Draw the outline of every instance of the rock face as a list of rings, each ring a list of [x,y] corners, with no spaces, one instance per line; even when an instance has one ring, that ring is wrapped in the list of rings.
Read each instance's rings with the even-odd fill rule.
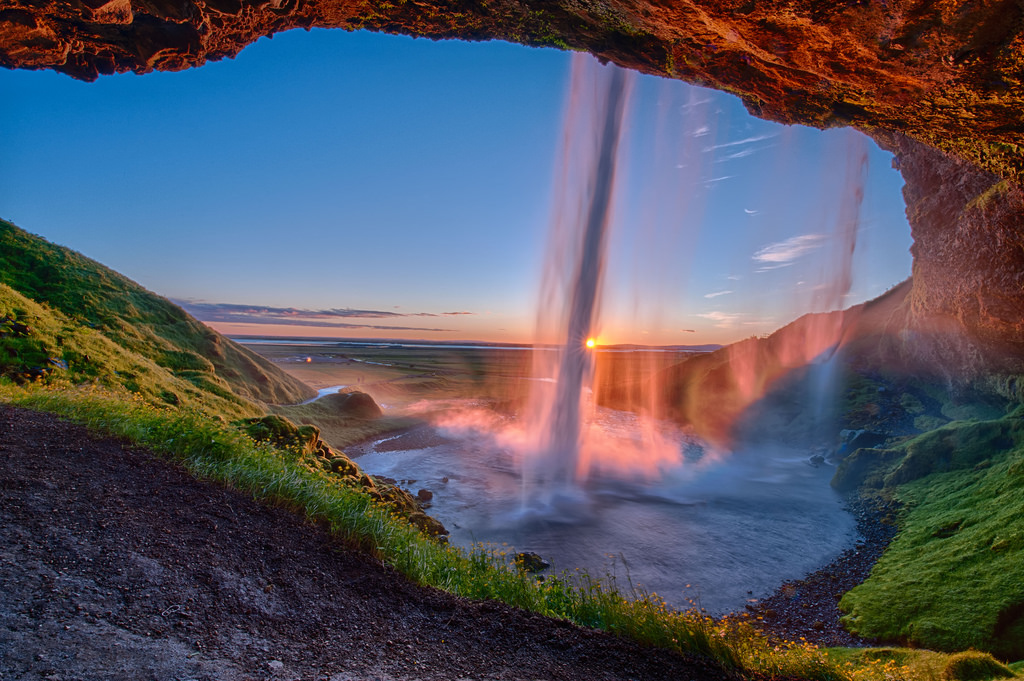
[[[911,296],[911,312],[919,327],[945,323],[947,327],[964,327],[980,344],[1001,346],[1009,354],[1021,354],[1024,344],[1024,190],[1017,184],[976,168],[963,161],[903,138],[879,136],[880,143],[895,154],[895,162],[906,181],[903,193],[914,240],[913,290]]]
[[[807,0],[682,0],[665,4],[647,1],[491,0],[478,3],[444,0],[389,3],[337,0],[5,0],[0,11],[0,66],[57,70],[85,80],[121,71],[178,70],[234,55],[260,37],[296,27],[334,27],[467,40],[502,39],[526,44],[585,50],[626,67],[726,90],[740,96],[754,115],[786,123],[858,127],[896,152],[907,182],[908,211],[914,230],[914,312],[954,320],[987,339],[1021,344],[1024,295],[1021,285],[1021,183],[1024,177],[1024,4],[1018,0],[884,0],[880,2]]]
[[[0,11],[0,65],[23,68],[51,68],[85,80],[116,72],[182,69],[230,56],[262,36],[297,27],[335,27],[468,40],[494,39],[585,50],[627,67],[723,89],[740,95],[754,114],[783,122],[822,126],[849,125],[904,133],[1019,180],[1024,170],[1024,150],[1021,146],[1024,56],[1024,9],[1018,0],[949,1],[907,0],[825,2],[821,0],[682,0],[670,3],[629,0],[594,2],[499,0],[477,3],[446,0],[389,3],[340,0],[7,0]]]

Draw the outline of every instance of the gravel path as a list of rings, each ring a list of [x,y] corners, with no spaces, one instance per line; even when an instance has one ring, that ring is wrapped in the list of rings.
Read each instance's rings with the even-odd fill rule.
[[[0,404],[0,679],[98,680],[309,679],[338,681],[410,679],[723,680],[736,678],[706,661],[643,648],[608,635],[488,602],[473,602],[412,584],[375,560],[341,546],[325,533],[284,510],[264,507],[236,492],[193,479],[181,469],[153,456],[48,416]]]

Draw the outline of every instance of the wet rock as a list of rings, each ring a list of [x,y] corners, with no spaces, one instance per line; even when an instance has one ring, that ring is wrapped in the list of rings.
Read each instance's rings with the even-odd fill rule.
[[[884,434],[870,431],[863,429],[851,430],[847,429],[840,432],[840,444],[835,453],[836,458],[844,458],[859,449],[864,448],[873,448],[879,445],[884,444],[887,438]]]
[[[854,548],[849,549],[827,566],[808,575],[804,579],[784,584],[773,594],[747,607],[757,626],[770,636],[783,640],[791,640],[801,636],[813,643],[825,646],[859,646],[869,642],[850,634],[841,626],[838,604],[843,594],[866,579],[872,567],[896,533],[896,526],[890,520],[900,511],[897,503],[874,499],[850,498],[848,502],[848,510],[856,520],[861,537]]]
[[[516,565],[521,569],[527,572],[538,572],[546,569],[550,567],[550,563],[546,561],[538,554],[534,552],[521,552],[516,554],[515,559]]]

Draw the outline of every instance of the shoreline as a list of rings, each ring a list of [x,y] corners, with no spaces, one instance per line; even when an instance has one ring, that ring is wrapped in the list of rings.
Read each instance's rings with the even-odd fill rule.
[[[747,606],[744,615],[750,619],[753,625],[771,638],[781,640],[803,640],[824,647],[864,647],[875,645],[877,641],[861,638],[845,630],[840,621],[843,614],[837,605],[844,594],[867,579],[873,567],[899,530],[894,520],[900,506],[895,502],[850,495],[845,506],[855,518],[859,537],[854,547],[848,549],[829,564],[808,574],[801,579],[784,582],[769,596]]]
[[[845,629],[840,620],[843,615],[838,606],[843,595],[866,580],[874,566],[899,531],[895,520],[901,507],[897,502],[859,496],[855,493],[845,497],[844,507],[855,519],[857,535],[854,545],[846,549],[829,563],[799,578],[782,582],[767,596],[745,606],[745,610],[726,613],[726,617],[742,617],[771,639],[779,641],[804,641],[823,647],[865,647],[876,645],[877,641],[856,636]],[[352,448],[351,459],[358,460],[375,441],[388,440],[379,452],[443,444],[446,439],[431,432],[430,423],[425,422],[398,429],[387,434],[365,440]]]

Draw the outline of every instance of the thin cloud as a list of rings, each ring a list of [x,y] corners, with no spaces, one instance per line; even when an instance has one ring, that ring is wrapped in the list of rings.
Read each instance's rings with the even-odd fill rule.
[[[754,271],[757,273],[762,273],[785,268],[792,266],[795,263],[791,262],[782,263],[768,266],[761,267]]]
[[[712,98],[708,97],[694,100],[681,105],[680,108],[681,110],[685,111],[689,109],[708,104],[713,102]]]
[[[755,215],[759,213],[759,211],[757,210],[752,210],[744,208],[744,212],[748,215]]]
[[[710,146],[703,149],[704,152],[710,152],[715,150],[737,146],[759,142],[777,137],[779,134],[767,134],[724,143]]]
[[[734,293],[734,291],[730,290],[723,290],[703,295],[707,299],[711,299],[722,296],[727,295]]]
[[[817,234],[805,234],[788,239],[784,241],[767,245],[756,252],[751,258],[755,261],[761,263],[779,264],[790,263],[812,251],[822,246],[827,239],[827,235]]]
[[[728,313],[720,311],[712,311],[712,312],[696,314],[696,316],[715,322],[715,328],[730,328],[735,326],[741,320],[742,314],[738,313]]]
[[[392,319],[452,316],[474,314],[470,312],[418,313],[405,313],[388,311],[341,308],[313,310],[296,308],[284,308],[223,303],[212,303],[177,300],[173,301],[201,321],[220,323],[245,323],[269,325],[291,325],[324,328],[353,329],[369,329],[415,331],[444,331],[448,329],[407,326],[398,326],[344,321],[350,319]]]
[[[764,146],[746,148],[714,159],[714,163],[718,164],[748,157],[758,152],[777,146],[773,144],[763,145]]]

